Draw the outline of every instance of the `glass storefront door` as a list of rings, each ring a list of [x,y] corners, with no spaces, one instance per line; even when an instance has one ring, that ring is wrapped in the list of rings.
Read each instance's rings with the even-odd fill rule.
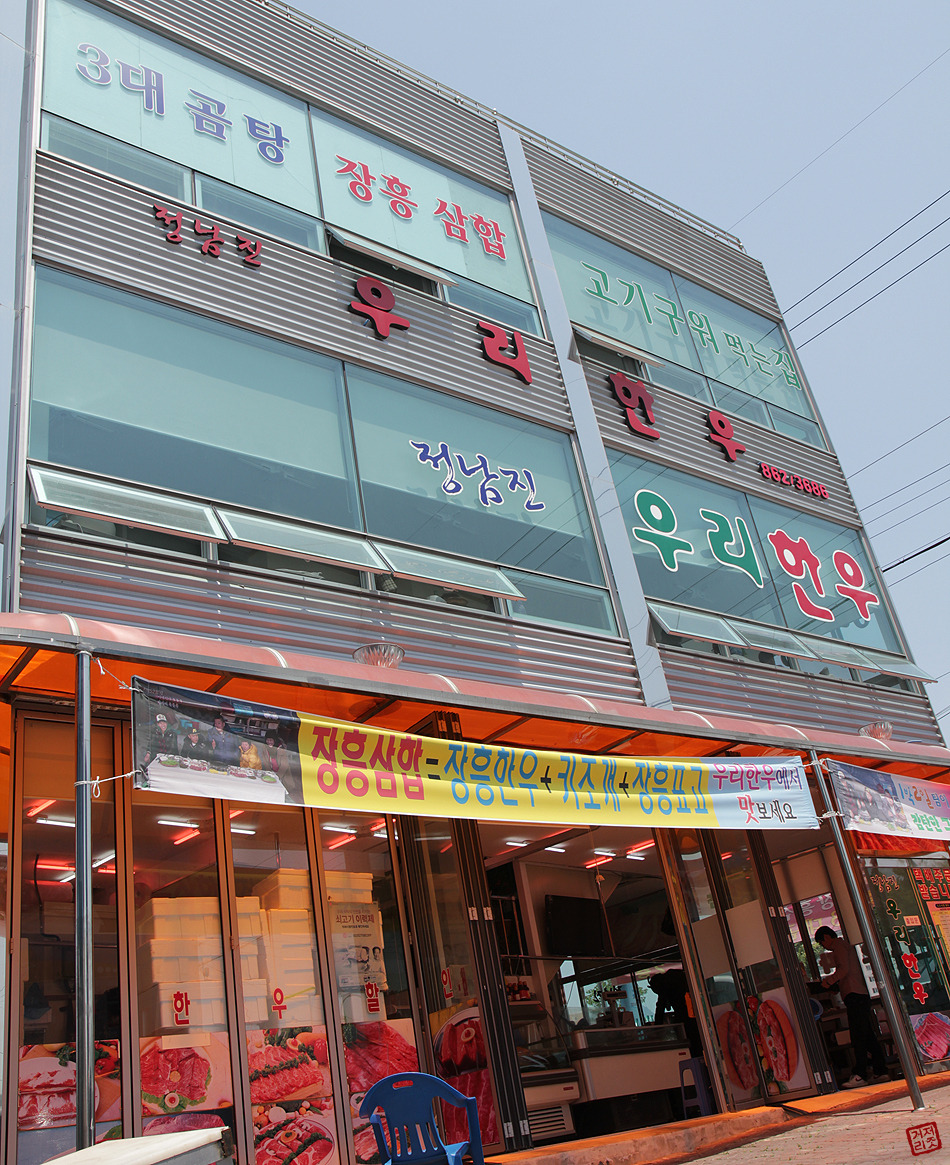
[[[692,933],[711,1008],[718,1053],[730,1102],[735,1107],[815,1090],[810,1042],[804,1041],[799,1017],[801,989],[793,995],[770,932],[769,913],[781,907],[762,898],[759,876],[747,835],[740,831],[718,831],[702,834],[676,833],[677,866],[686,901]]]

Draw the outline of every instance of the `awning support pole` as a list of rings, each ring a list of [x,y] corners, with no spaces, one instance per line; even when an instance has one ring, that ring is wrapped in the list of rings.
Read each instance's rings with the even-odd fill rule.
[[[870,915],[865,894],[857,873],[851,851],[846,841],[829,787],[827,778],[816,753],[810,750],[813,768],[831,828],[835,844],[867,951],[878,986],[915,1112],[924,1110],[925,1106],[916,1076],[916,1060],[908,1039],[903,1015],[878,938],[876,927]]]
[[[92,1146],[95,1140],[94,1011],[92,901],[92,848],[91,709],[90,652],[79,651],[76,661],[76,694],[75,717],[76,732],[75,845],[75,956],[76,1024],[76,1150]]]

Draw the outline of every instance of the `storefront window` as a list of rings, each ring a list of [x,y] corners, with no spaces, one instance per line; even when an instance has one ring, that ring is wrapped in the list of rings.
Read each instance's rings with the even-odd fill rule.
[[[23,808],[20,908],[24,965],[18,1039],[17,1159],[20,1165],[35,1165],[76,1147],[75,891],[75,728],[71,722],[30,718],[22,720]],[[92,918],[95,1062],[95,1131],[98,1139],[121,1123],[120,1042],[120,996],[117,939],[114,783],[105,783],[92,803],[93,870],[93,914]],[[113,729],[98,726],[92,730],[92,772],[101,776],[113,773]]]
[[[301,349],[85,280],[41,268],[37,283],[30,454],[35,459],[350,528],[359,526],[349,442],[343,414],[341,365]]]
[[[415,1041],[403,938],[385,820],[356,814],[342,815],[321,814],[320,827],[330,923],[337,1011],[342,1028],[346,1074],[356,1162],[369,1163],[379,1160],[372,1127],[358,1113],[365,1092],[381,1078],[391,1073],[419,1070],[419,1061]]]
[[[651,598],[682,602],[710,611],[773,624],[888,651],[901,651],[861,538],[855,530],[617,451],[609,451],[612,473],[645,593]]]
[[[135,792],[132,807],[132,849],[135,914],[134,923],[143,1121],[146,1133],[172,1132],[196,1127],[236,1127],[229,1032],[229,1015],[219,899],[219,857],[215,843],[213,803],[188,796],[165,799],[151,793]]]
[[[315,963],[317,948],[310,869],[301,810],[258,810],[249,806],[228,809],[236,895],[241,983],[238,998],[243,1000],[252,1119],[257,1160],[265,1165],[281,1147],[320,1143],[324,1165],[334,1165],[340,1159],[334,1129],[332,1085],[328,1061],[326,1021],[319,972]]]
[[[602,576],[569,439],[561,433],[348,365],[347,377],[368,532],[449,552],[585,582],[602,583]]]

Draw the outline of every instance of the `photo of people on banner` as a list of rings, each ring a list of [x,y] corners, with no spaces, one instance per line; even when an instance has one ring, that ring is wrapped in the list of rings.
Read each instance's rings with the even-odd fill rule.
[[[720,760],[646,758],[558,753],[428,738],[349,723],[151,682],[134,676],[132,708],[136,787],[173,794],[362,811],[504,821],[538,821],[557,824],[616,824],[674,828],[679,827],[777,829],[819,828],[800,757]]]

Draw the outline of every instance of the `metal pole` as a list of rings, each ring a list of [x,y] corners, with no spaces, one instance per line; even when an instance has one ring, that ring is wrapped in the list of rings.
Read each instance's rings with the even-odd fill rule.
[[[903,1014],[891,981],[890,974],[878,939],[876,927],[869,913],[865,896],[830,793],[826,776],[816,753],[811,750],[810,755],[838,853],[861,930],[898,1052],[902,1069],[914,1107],[914,1111],[923,1111],[925,1107],[916,1074],[916,1059],[907,1037]]]
[[[94,1144],[94,1100],[95,1092],[94,1069],[94,1001],[92,913],[92,854],[91,713],[90,653],[82,651],[77,654],[75,719],[76,727],[75,849],[75,891],[76,1085],[77,1089],[76,1148],[80,1150]]]

